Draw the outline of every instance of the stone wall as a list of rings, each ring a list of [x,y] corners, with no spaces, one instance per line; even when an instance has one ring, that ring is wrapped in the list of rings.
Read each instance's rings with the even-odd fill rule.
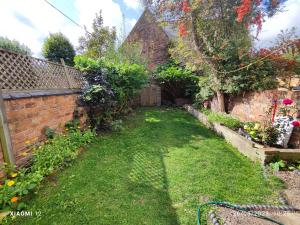
[[[125,44],[135,43],[139,43],[141,46],[141,57],[145,58],[148,63],[150,68],[154,68],[156,65],[166,63],[168,59],[168,52],[169,38],[165,31],[158,25],[155,19],[149,10],[145,10],[144,12],[130,33],[125,41]]]
[[[225,139],[229,143],[235,147],[241,153],[249,158],[254,161],[259,161],[264,164],[269,162],[277,156],[281,159],[288,161],[294,162],[295,161],[300,160],[300,153],[299,149],[287,149],[267,147],[251,141],[244,137],[240,135],[236,132],[218,123],[214,122],[209,122],[209,121],[206,115],[200,112],[191,106],[189,105],[185,105],[185,109],[200,121],[206,126],[214,131]]]
[[[44,94],[30,93],[18,93],[16,99],[16,94],[4,94],[4,101],[9,127],[13,147],[13,151],[17,164],[21,164],[24,159],[30,155],[30,147],[29,146],[38,142],[45,140],[44,131],[45,126],[55,129],[59,132],[63,130],[65,123],[73,119],[75,114],[79,116],[81,123],[85,123],[87,118],[86,114],[83,108],[78,108],[76,102],[78,95],[77,93],[66,92],[58,93],[57,90],[54,96],[53,93]],[[3,159],[1,150],[0,156],[2,161]]]
[[[250,92],[243,95],[236,96],[234,97],[226,98],[226,108],[229,113],[243,121],[261,121],[265,118],[267,110],[271,107],[273,98],[277,98],[280,103],[283,98],[289,98],[293,99],[296,104],[300,107],[300,91],[282,91],[275,89],[277,90],[269,90],[261,92]],[[290,143],[294,147],[300,148],[300,128],[295,129],[291,138]],[[211,102],[211,107],[212,111],[218,111],[217,99],[213,98]]]

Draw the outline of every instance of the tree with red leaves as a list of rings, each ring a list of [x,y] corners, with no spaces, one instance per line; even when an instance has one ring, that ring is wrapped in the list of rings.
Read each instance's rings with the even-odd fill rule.
[[[232,88],[228,88],[228,82],[235,82],[237,74],[227,73],[227,71],[231,71],[239,67],[243,64],[242,60],[244,54],[250,51],[252,41],[249,28],[256,27],[258,35],[262,28],[263,18],[267,16],[273,16],[280,6],[282,1],[278,0],[260,1],[262,0],[143,0],[143,2],[158,19],[159,21],[166,22],[178,28],[180,37],[186,42],[188,46],[194,46],[193,51],[197,52],[197,61],[200,61],[213,84],[213,91],[217,94],[220,111],[225,111],[224,102],[224,92],[230,93]]]

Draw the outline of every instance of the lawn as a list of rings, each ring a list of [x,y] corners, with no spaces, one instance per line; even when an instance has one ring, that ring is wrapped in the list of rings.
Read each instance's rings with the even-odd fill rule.
[[[81,154],[78,160],[71,166],[51,177],[43,184],[38,193],[28,201],[28,209],[35,214],[31,217],[22,218],[18,217],[12,224],[48,224],[77,225],[81,224],[124,225],[173,225],[180,224],[185,225],[196,224],[197,206],[209,200],[224,200],[236,203],[275,203],[278,194],[272,185],[264,179],[259,165],[251,162],[223,140],[184,111],[179,109],[160,108],[144,108],[136,110],[134,114],[125,119],[124,130],[120,132],[115,132],[101,135],[93,145]]]

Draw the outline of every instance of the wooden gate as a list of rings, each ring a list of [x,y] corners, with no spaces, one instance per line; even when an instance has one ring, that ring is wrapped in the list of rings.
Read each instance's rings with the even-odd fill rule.
[[[154,83],[151,83],[151,84],[143,89],[140,96],[140,102],[141,106],[161,106],[161,87]]]

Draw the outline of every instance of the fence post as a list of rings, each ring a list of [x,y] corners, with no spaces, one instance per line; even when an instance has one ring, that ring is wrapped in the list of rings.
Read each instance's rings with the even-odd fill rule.
[[[9,165],[14,166],[15,164],[15,160],[12,147],[11,137],[9,131],[8,125],[5,108],[1,86],[0,88],[0,138],[1,146],[3,153],[4,162],[8,163]]]
[[[61,64],[63,65],[65,73],[66,78],[70,89],[72,89],[71,81],[70,80],[68,71],[63,58],[59,59],[61,60]]]

